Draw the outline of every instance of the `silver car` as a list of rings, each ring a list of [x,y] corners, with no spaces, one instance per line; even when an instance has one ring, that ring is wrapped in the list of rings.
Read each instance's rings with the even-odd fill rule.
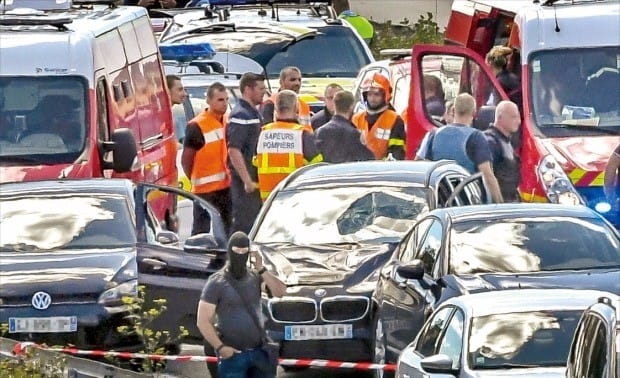
[[[400,378],[429,377],[435,378],[452,377],[564,377],[568,352],[574,333],[583,311],[599,297],[616,295],[599,291],[560,289],[522,289],[518,290],[505,290],[467,295],[450,299],[437,308],[427,321],[415,340],[402,351],[398,361],[396,376]]]

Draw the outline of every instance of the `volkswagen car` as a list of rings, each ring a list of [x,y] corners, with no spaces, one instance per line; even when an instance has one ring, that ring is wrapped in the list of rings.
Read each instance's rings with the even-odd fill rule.
[[[152,300],[165,298],[167,309],[148,326],[153,330],[168,330],[172,335],[181,336],[178,327],[183,325],[189,332],[188,339],[203,340],[196,326],[196,301],[186,301],[188,297],[197,299],[208,277],[224,265],[226,237],[219,213],[205,201],[180,189],[148,184],[136,184],[124,179],[92,179],[88,180],[55,180],[4,184],[0,186],[0,322],[8,327],[8,336],[13,339],[88,349],[131,350],[141,348],[142,340],[126,332],[119,331],[119,326],[132,326],[130,310],[123,297],[137,297],[139,284],[145,287],[147,308],[152,308]],[[158,223],[153,210],[159,200],[169,194],[185,197],[186,201],[180,202],[176,210],[179,223],[173,227]],[[193,204],[200,205],[211,213],[211,233],[190,236]],[[181,339],[161,340],[161,344],[176,348]]]
[[[265,202],[250,234],[253,245],[264,255],[266,265],[287,284],[287,293],[282,299],[264,297],[264,311],[267,317],[266,327],[271,337],[281,343],[281,356],[287,358],[319,358],[358,361],[369,360],[371,356],[373,304],[371,300],[380,268],[388,261],[398,243],[419,216],[437,207],[482,203],[486,193],[479,181],[471,179],[470,174],[454,162],[372,161],[340,164],[317,164],[304,167],[296,171],[278,185]]]

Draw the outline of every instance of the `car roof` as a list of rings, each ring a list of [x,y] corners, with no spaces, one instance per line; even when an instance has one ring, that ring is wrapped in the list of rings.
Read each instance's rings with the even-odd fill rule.
[[[450,218],[452,222],[456,223],[476,219],[476,220],[493,219],[546,216],[586,218],[598,219],[600,216],[592,210],[584,206],[566,205],[543,203],[504,203],[502,204],[496,204],[469,206],[454,207],[438,209],[433,210],[432,213],[442,218],[446,216]]]
[[[502,290],[471,294],[455,297],[448,300],[441,306],[455,305],[463,309],[472,317],[478,317],[504,313],[555,310],[565,310],[580,309],[584,310],[596,302],[597,298],[604,296],[612,298],[620,298],[614,294],[602,291],[592,290],[552,289],[517,289],[513,290]]]
[[[186,87],[198,87],[209,86],[215,82],[219,82],[225,86],[229,88],[239,88],[239,80],[235,74],[195,74],[187,73],[185,74],[177,74],[182,80],[183,85]]]
[[[9,183],[0,184],[0,196],[12,196],[20,194],[35,195],[58,192],[64,193],[68,192],[77,193],[100,194],[114,194],[126,196],[133,198],[133,183],[127,179],[95,178],[93,179],[77,179],[47,180]]]
[[[453,170],[467,174],[464,169],[452,161],[442,160],[444,161],[368,161],[333,164],[320,164],[310,165],[298,170],[287,178],[287,182],[283,189],[297,189],[305,187],[335,184],[345,185],[349,183],[374,185],[370,183],[379,182],[401,186],[405,182],[422,186],[427,186],[432,174],[437,170],[446,169]]]

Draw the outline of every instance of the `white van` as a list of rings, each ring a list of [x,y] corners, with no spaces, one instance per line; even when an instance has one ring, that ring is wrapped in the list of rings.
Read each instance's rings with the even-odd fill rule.
[[[41,0],[6,0],[0,7],[0,182],[61,178],[118,177],[166,185],[177,186],[176,143],[170,103],[157,46],[146,10],[142,7],[118,7],[115,1]],[[171,200],[161,200],[156,207],[161,220],[170,214],[175,203]]]

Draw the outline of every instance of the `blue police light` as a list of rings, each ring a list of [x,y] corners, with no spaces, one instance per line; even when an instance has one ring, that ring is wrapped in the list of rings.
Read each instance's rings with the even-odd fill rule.
[[[594,209],[598,212],[602,214],[608,213],[612,208],[611,204],[605,201],[597,203],[594,207]]]
[[[201,59],[211,59],[216,53],[210,43],[189,43],[187,44],[160,44],[159,49],[163,60],[174,60],[180,62],[188,62]]]

